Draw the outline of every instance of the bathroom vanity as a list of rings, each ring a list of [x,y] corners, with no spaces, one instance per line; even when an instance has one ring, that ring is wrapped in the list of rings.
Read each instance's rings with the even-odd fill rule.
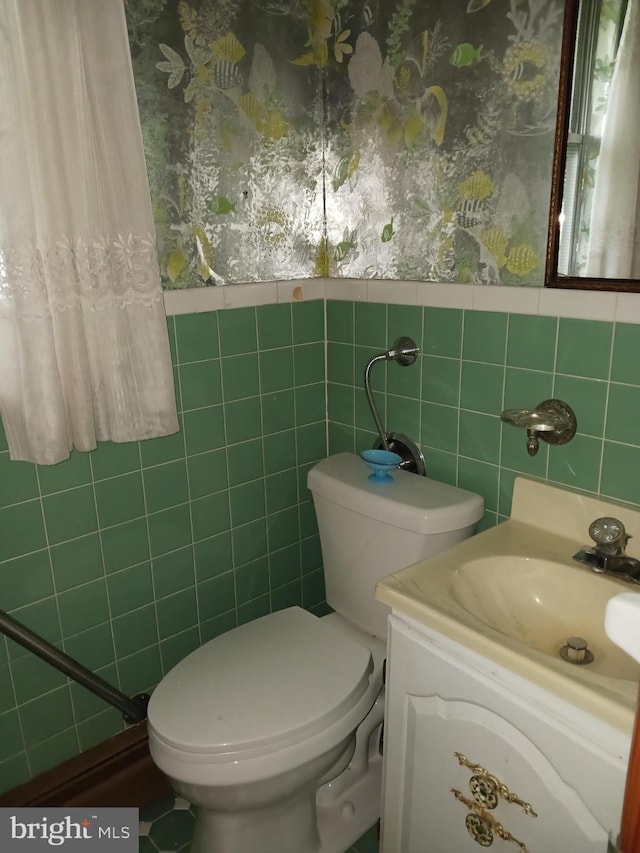
[[[378,584],[376,597],[391,607],[386,700],[382,853],[471,853],[479,847],[535,853],[603,853],[618,832],[638,687],[639,664],[609,641],[604,631],[604,612],[608,599],[630,587],[615,579],[595,574],[571,559],[585,544],[589,524],[598,516],[617,515],[631,534],[640,534],[640,513],[527,480],[517,480],[511,519],[430,559],[395,574]],[[559,653],[570,637],[584,637],[594,660],[589,664],[567,662]]]

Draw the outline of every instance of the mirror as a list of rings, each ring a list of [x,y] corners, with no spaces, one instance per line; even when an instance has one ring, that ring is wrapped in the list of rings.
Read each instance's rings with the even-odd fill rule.
[[[640,0],[566,0],[559,88],[558,113],[553,166],[545,285],[552,287],[608,290],[640,291]]]

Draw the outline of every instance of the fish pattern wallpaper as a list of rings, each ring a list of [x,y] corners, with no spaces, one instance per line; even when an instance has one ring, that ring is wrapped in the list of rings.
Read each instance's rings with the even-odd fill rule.
[[[543,277],[563,10],[563,0],[126,0],[130,41],[165,288],[176,288],[321,276],[513,285],[541,285]]]

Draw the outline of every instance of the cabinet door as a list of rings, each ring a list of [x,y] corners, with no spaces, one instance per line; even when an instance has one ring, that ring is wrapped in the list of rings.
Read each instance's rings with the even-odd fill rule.
[[[413,637],[392,631],[385,744],[385,775],[382,847],[383,853],[470,853],[482,846],[493,850],[538,853],[605,853],[609,830],[616,829],[625,776],[624,762],[618,759],[607,760],[603,752],[572,731],[564,731],[540,718],[540,707],[528,707],[518,697],[449,660]],[[600,791],[597,807],[586,801],[584,791]]]

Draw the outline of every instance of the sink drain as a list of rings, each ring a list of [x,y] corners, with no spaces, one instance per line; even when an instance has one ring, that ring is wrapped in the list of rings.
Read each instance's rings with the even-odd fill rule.
[[[560,656],[569,663],[576,665],[586,665],[592,663],[594,659],[592,652],[588,648],[588,644],[586,640],[580,637],[568,637],[566,644],[559,651]]]

